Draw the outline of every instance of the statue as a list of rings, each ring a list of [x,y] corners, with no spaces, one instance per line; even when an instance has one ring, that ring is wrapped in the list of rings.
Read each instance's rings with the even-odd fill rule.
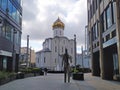
[[[62,66],[64,65],[64,82],[66,83],[67,78],[68,80],[69,83],[70,81],[70,68],[69,59],[71,64],[72,62],[71,58],[68,54],[67,49],[65,49],[65,54],[63,55]]]

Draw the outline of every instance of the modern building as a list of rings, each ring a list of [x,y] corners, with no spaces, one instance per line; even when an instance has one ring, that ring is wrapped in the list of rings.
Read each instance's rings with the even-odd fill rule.
[[[120,31],[118,27],[120,26],[120,22],[118,25],[118,23],[120,19],[120,14],[117,13],[120,13],[120,1],[118,0],[88,0],[87,2],[88,8],[87,6],[88,14],[88,27],[90,39],[90,44],[89,42],[91,55],[92,67],[92,75],[97,76],[99,76],[103,78],[101,79],[106,79],[110,80],[115,78],[113,77],[120,75],[120,58],[118,58],[120,55],[119,56],[120,49],[119,40],[120,34],[119,30]],[[119,4],[119,8],[118,6]]]
[[[22,25],[22,13],[21,0],[0,0],[0,70],[12,71],[16,71],[17,73],[18,69],[19,58],[20,50],[21,41]]]
[[[43,43],[43,49],[41,51],[37,52],[36,53],[36,65],[37,67],[46,68],[51,69],[49,70],[61,71],[63,70],[62,61],[62,57],[65,52],[65,48],[66,49],[68,50],[68,54],[72,57],[72,61],[71,65],[75,65],[75,41],[72,39],[68,39],[68,38],[64,36],[64,30],[65,26],[63,22],[58,18],[53,24],[53,38],[49,38],[45,39],[45,41]]]
[[[27,53],[27,47],[21,47],[20,61],[20,66],[27,67],[34,67],[35,65],[35,51],[30,48],[28,50],[28,54]],[[28,60],[27,58],[27,54],[28,56]]]

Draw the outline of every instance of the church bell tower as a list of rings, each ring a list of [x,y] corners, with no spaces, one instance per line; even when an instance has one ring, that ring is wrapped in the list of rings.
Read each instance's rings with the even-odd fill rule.
[[[54,22],[52,28],[53,26],[53,36],[56,37],[56,36],[60,37],[64,36],[64,29],[65,25],[64,24],[59,18],[58,16],[58,19]]]

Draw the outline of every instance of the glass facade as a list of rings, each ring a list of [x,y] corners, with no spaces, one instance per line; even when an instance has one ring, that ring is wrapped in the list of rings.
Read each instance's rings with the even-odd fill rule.
[[[21,12],[20,10],[18,6],[16,8],[12,0],[0,0],[0,9],[4,12],[2,13],[6,14],[13,19],[13,23],[14,22],[20,27],[21,27],[22,21],[22,15],[21,16],[20,12],[22,13],[22,11]],[[15,35],[15,43],[20,45],[21,36],[21,32],[18,30],[17,30],[18,29],[14,27],[16,26],[14,26],[6,20],[4,18],[4,24],[2,25],[0,35],[13,42],[13,34],[14,34],[13,30],[16,29],[17,32]],[[17,4],[20,4],[21,0],[15,0],[19,3]]]
[[[112,15],[111,10],[111,6],[110,4],[106,11],[106,28],[109,28],[112,24]]]
[[[97,39],[99,35],[98,28],[98,23],[96,22],[93,26],[92,31],[93,41]]]
[[[0,5],[1,9],[5,12],[4,13],[10,14],[8,15],[11,16],[20,26],[22,22],[20,21],[22,20],[21,16],[22,16],[19,9],[18,10],[16,6],[15,8],[15,6],[12,2],[12,0],[0,0]],[[20,4],[21,0],[15,0],[19,3],[17,4]]]
[[[20,45],[21,35],[21,33],[17,30],[16,29],[17,33],[15,33],[13,32],[14,28],[13,26],[6,22],[6,24],[2,26],[1,35],[2,36],[9,40],[13,42],[13,34],[15,34],[15,43]]]
[[[3,44],[1,45],[0,45],[0,49],[5,52],[3,52],[1,53],[7,52],[11,55],[10,56],[2,54],[0,56],[0,70],[4,70],[13,71],[15,70],[17,73],[18,69],[18,65],[17,65],[19,62],[20,48],[21,40],[21,36],[22,20],[22,13],[21,0],[0,0],[0,44]],[[13,62],[16,65],[14,66],[13,67]],[[14,53],[14,57],[13,55]]]
[[[114,55],[113,53],[113,58],[114,70],[114,75],[120,74],[119,73],[119,67],[118,60],[118,56],[116,52]]]
[[[113,22],[116,23],[116,6],[115,2],[113,2],[112,6],[112,10],[113,14],[112,12],[113,18]]]

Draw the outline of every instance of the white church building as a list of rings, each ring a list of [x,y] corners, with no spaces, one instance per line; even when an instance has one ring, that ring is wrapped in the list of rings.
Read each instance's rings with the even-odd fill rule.
[[[46,40],[43,42],[43,49],[40,51],[36,52],[36,67],[43,68],[45,68],[56,71],[61,71],[63,70],[62,63],[62,56],[65,52],[65,48],[68,50],[68,54],[72,57],[72,61],[71,65],[75,65],[75,50],[74,43],[74,39],[68,39],[68,38],[64,36],[64,30],[65,26],[63,22],[58,18],[53,24],[52,28],[53,30],[53,37],[51,38],[44,39]]]

